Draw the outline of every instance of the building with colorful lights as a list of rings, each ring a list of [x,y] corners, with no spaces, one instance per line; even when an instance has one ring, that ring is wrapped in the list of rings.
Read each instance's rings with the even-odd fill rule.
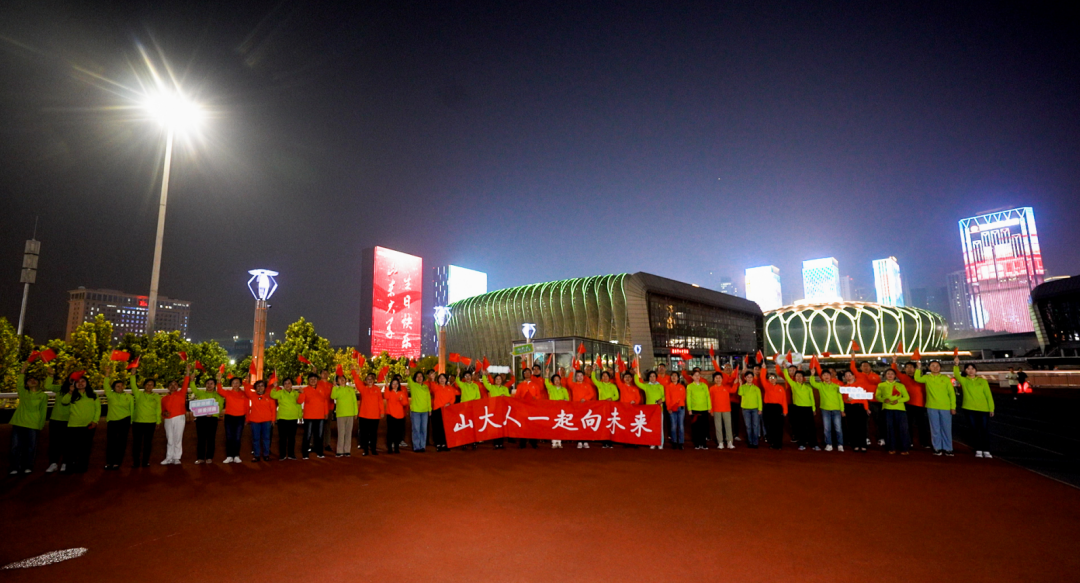
[[[895,257],[890,257],[873,261],[873,268],[875,279],[875,287],[878,304],[888,306],[903,307],[905,303],[899,265]]]
[[[69,314],[67,319],[65,338],[69,340],[75,329],[82,323],[93,320],[99,314],[113,324],[113,340],[117,341],[127,334],[143,335],[146,331],[146,316],[149,298],[144,295],[130,294],[115,290],[78,288],[69,292]],[[159,295],[155,323],[156,331],[179,331],[182,337],[187,338],[189,327],[191,305],[190,301],[172,299]]]
[[[965,277],[972,328],[1014,333],[1034,331],[1030,310],[1031,291],[1043,282],[1045,275],[1032,207],[1023,207],[979,215],[958,221],[963,251]]]
[[[779,271],[777,267],[771,265],[745,269],[745,281],[746,299],[757,303],[762,311],[774,309],[783,305],[781,285]]]
[[[856,344],[855,353],[861,355],[888,355],[902,348],[904,352],[910,353],[917,349],[922,353],[930,353],[944,350],[947,336],[947,324],[941,315],[920,308],[885,306],[873,302],[840,302],[800,303],[764,313],[765,351],[770,354],[792,352],[821,355],[846,356],[852,353],[852,341]]]
[[[842,300],[842,291],[840,285],[840,277],[837,260],[832,257],[803,261],[802,265],[804,300],[808,302],[828,302]]]

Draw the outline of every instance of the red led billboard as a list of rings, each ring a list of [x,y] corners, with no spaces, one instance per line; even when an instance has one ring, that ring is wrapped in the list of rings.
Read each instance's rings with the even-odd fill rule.
[[[422,258],[380,247],[374,247],[371,340],[371,354],[376,355],[385,350],[392,357],[420,358],[421,353],[420,338],[422,299]]]

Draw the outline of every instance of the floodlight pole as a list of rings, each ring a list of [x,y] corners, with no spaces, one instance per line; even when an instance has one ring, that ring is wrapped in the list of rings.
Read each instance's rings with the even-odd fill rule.
[[[170,126],[167,133],[166,147],[157,227],[152,274],[147,311],[146,326],[146,336],[154,335],[156,314],[158,299],[158,292],[164,228],[165,224],[166,209],[171,166],[171,159],[173,147],[174,129]]]

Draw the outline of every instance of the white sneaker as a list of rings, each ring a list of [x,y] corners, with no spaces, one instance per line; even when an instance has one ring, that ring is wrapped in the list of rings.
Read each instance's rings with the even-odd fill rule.
[[[587,442],[586,441],[583,445],[583,446],[585,449],[589,449],[590,448],[590,444]]]
[[[725,444],[722,442],[720,442],[717,447],[717,449],[725,449]]]
[[[983,452],[983,457],[987,459],[991,459],[993,457],[990,452],[986,451],[987,452]]]
[[[18,475],[19,471],[16,469],[9,471],[9,475]]]
[[[878,442],[878,446],[885,446],[885,440],[883,439],[879,439]]]
[[[169,458],[167,458],[161,462],[161,465],[168,465],[172,464],[172,460]]]
[[[656,450],[657,448],[657,446],[650,446],[651,451],[652,450]]]
[[[179,459],[176,459],[172,460],[172,465],[181,465],[181,460]]]
[[[830,452],[833,451],[833,446],[831,445],[826,445],[825,450],[826,452]]]
[[[727,446],[728,449],[735,449],[734,443],[732,441],[728,441]]]
[[[197,465],[199,465],[203,463],[203,460],[199,459],[197,459],[194,463]]]
[[[977,458],[983,458],[984,456],[982,451],[976,451],[975,456]]]
[[[578,442],[577,444],[577,448],[580,449],[582,449],[584,446],[582,442]]]
[[[843,451],[844,453],[844,449],[842,445],[838,445],[837,447],[837,451],[842,453]]]
[[[61,464],[60,469],[61,472],[65,472],[66,470],[66,462],[65,464]]]
[[[57,471],[58,469],[58,464],[56,463],[51,463],[46,470],[46,473],[52,473]]]

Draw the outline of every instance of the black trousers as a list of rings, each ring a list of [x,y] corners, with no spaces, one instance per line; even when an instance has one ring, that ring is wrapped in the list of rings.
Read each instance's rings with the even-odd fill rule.
[[[279,435],[279,458],[295,458],[295,443],[298,424],[298,420],[278,420],[277,423]]]
[[[66,445],[67,425],[67,421],[50,420],[49,425],[49,433],[48,460],[50,464],[55,463],[59,464],[62,461]]]
[[[790,409],[792,427],[795,439],[799,446],[804,447],[814,447],[817,445],[815,420],[813,407],[805,406],[792,405]]]
[[[127,441],[131,426],[131,419],[130,416],[119,420],[107,421],[106,426],[107,445],[106,446],[106,466],[118,466],[122,464],[127,448]]]
[[[738,438],[740,429],[743,423],[742,419],[740,402],[731,402],[730,407],[731,411],[732,429],[733,438]]]
[[[443,413],[442,409],[433,409],[430,416],[431,424],[431,429],[433,444],[437,447],[446,447],[446,441],[445,430],[443,420]]]
[[[887,451],[896,451],[905,452],[909,450],[910,438],[908,431],[907,416],[905,411],[895,410],[883,410],[886,426],[885,438]]]
[[[915,406],[909,404],[905,404],[911,441],[909,445],[913,447],[917,435],[919,445],[923,447],[932,447],[932,443],[929,431],[928,415],[925,407]]]
[[[304,425],[303,442],[301,451],[302,457],[307,457],[313,450],[313,445],[317,455],[324,455],[322,448],[322,436],[325,424],[325,419],[304,419]]]
[[[134,465],[148,465],[151,453],[151,445],[156,427],[156,423],[147,423],[137,422],[132,424],[132,456]]]
[[[386,441],[388,450],[392,451],[399,447],[400,442],[404,439],[405,433],[405,418],[398,419],[388,415],[387,418],[387,424]]]
[[[241,415],[226,415],[224,420],[226,443],[226,457],[240,457],[241,443],[245,421],[245,416]]]
[[[867,426],[868,416],[865,408],[860,404],[849,404],[845,404],[844,431],[845,440],[850,448],[866,448],[868,431]]]
[[[219,418],[211,416],[197,417],[195,421],[197,436],[197,460],[212,460],[215,452],[216,434]]]
[[[977,451],[989,451],[989,413],[985,412],[969,410],[964,411],[971,435],[969,436],[970,446]]]
[[[874,426],[874,433],[879,440],[885,439],[887,431],[884,412],[881,402],[872,401],[869,403],[870,409],[870,417],[872,418]]]
[[[64,456],[67,466],[67,473],[83,473],[87,471],[92,448],[95,430],[88,427],[68,427],[67,434],[67,445]]]
[[[376,444],[379,419],[369,419],[360,417],[359,420],[359,440],[361,449],[366,452],[372,452],[376,451]]]
[[[784,426],[784,413],[782,404],[766,403],[763,407],[763,423],[765,431],[766,442],[774,449],[780,449],[782,446]]]
[[[707,447],[709,431],[709,425],[711,425],[712,417],[708,411],[690,411],[691,423],[691,436],[694,447]]]

